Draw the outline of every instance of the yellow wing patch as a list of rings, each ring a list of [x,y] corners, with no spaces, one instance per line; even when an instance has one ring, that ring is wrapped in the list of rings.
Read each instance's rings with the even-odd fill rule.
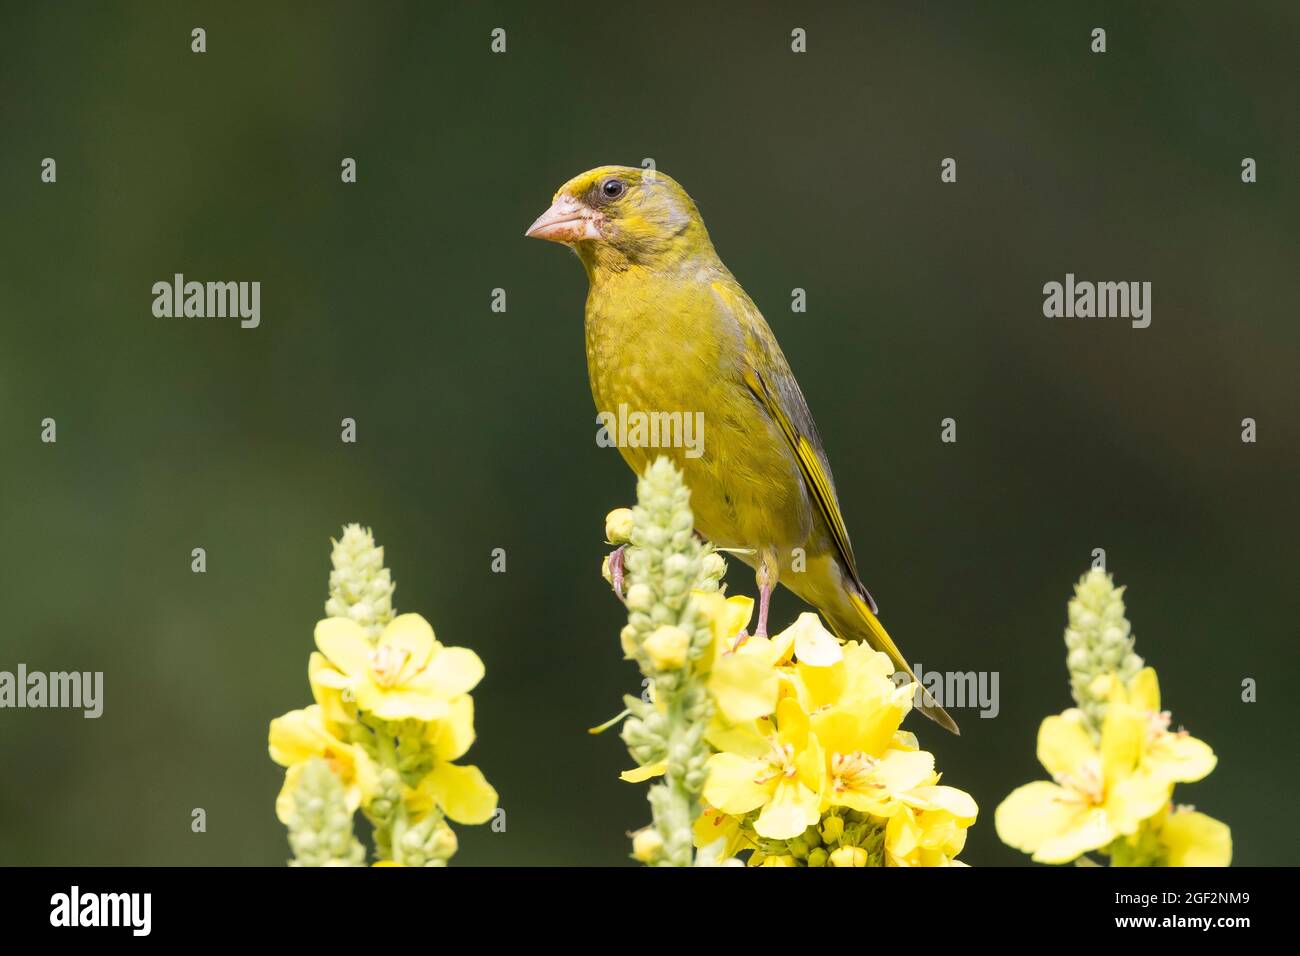
[[[824,518],[840,555],[855,582],[860,583],[852,548],[839,506],[820,459],[808,438],[798,433],[768,388],[760,373],[752,369],[745,369],[744,376],[747,386],[762,402],[779,426],[796,457],[811,495]]]

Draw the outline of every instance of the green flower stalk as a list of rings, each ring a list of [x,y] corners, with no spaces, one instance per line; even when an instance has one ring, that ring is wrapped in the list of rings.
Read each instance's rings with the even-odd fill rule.
[[[648,691],[640,697],[625,697],[626,711],[594,733],[626,716],[622,736],[638,766],[620,776],[631,784],[651,781],[652,824],[632,835],[633,859],[662,866],[724,866],[749,865],[784,866],[954,866],[979,809],[967,793],[940,783],[933,759],[900,724],[910,708],[917,685],[896,686],[888,657],[858,642],[841,643],[811,611],[772,636],[748,635],[753,599],[723,594],[724,559],[694,534],[688,490],[675,466],[661,457],[637,483],[638,507],[614,511],[606,519],[606,535],[626,571],[628,622],[620,634],[624,653],[639,664]],[[608,561],[605,575],[621,594],[620,565]]]
[[[1111,866],[1228,866],[1232,855],[1231,830],[1225,823],[1173,802],[1175,785],[1200,781],[1214,769],[1218,760],[1210,746],[1176,725],[1162,701],[1157,673],[1136,654],[1122,595],[1107,573],[1095,568],[1080,578],[1068,607],[1067,666],[1076,706],[1042,721],[1038,733],[1038,758],[1052,778],[1018,786],[995,811],[995,825],[1001,841],[1047,864],[1097,865],[1087,854],[1095,851],[1108,858]]]
[[[376,640],[395,615],[392,599],[395,586],[384,563],[383,547],[376,546],[371,530],[354,523],[346,526],[340,539],[332,540],[331,562],[333,567],[329,577],[330,594],[325,606],[326,616],[352,619],[364,628],[371,640]]]
[[[353,834],[352,815],[347,806],[343,784],[333,773],[324,759],[314,758],[306,763],[292,793],[292,808],[287,825],[289,844],[295,855],[291,865],[303,867],[364,865],[365,849]]]
[[[1090,732],[1094,739],[1099,739],[1105,712],[1108,693],[1107,681],[1098,679],[1115,675],[1126,684],[1144,667],[1144,660],[1134,652],[1135,639],[1125,615],[1124,588],[1115,586],[1110,574],[1095,568],[1084,574],[1075,586],[1075,595],[1068,605],[1068,625],[1064,632],[1071,689],[1076,704],[1086,715]]]
[[[457,839],[449,824],[485,824],[497,814],[497,794],[477,767],[458,762],[475,742],[472,691],[485,674],[482,660],[469,648],[443,645],[426,619],[413,612],[394,616],[391,599],[394,586],[370,531],[353,524],[333,546],[327,617],[317,622],[307,674],[314,703],[272,720],[267,736],[270,759],[287,769],[276,807],[277,816],[290,830],[290,840],[301,866],[362,861],[365,850],[351,840],[353,815],[360,810],[370,823],[377,865],[444,866],[457,850]]]
[[[637,483],[638,505],[633,511],[626,557],[628,622],[620,637],[626,655],[636,661],[653,694],[653,701],[631,696],[624,698],[630,715],[621,736],[641,768],[663,766],[663,777],[648,793],[657,840],[642,838],[642,845],[655,844],[656,852],[646,861],[657,865],[690,866],[694,859],[692,825],[701,812],[700,794],[706,778],[705,765],[712,751],[703,740],[713,708],[706,685],[696,667],[711,646],[711,625],[700,617],[691,601],[692,589],[716,591],[726,563],[695,538],[688,491],[677,468],[666,458],[658,458]]]

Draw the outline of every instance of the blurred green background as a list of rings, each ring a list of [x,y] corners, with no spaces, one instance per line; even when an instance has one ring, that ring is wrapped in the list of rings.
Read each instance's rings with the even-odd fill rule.
[[[622,611],[599,577],[605,511],[633,499],[633,479],[614,450],[597,448],[581,335],[585,277],[568,252],[521,236],[561,182],[595,164],[653,159],[696,197],[721,255],[768,316],[817,416],[865,576],[901,646],[927,669],[1000,671],[1001,715],[988,721],[962,711],[960,740],[909,717],[951,783],[973,792],[982,809],[963,858],[976,865],[1025,863],[995,838],[992,809],[1012,787],[1044,775],[1033,754],[1038,721],[1069,704],[1061,637],[1070,588],[1100,546],[1127,595],[1140,653],[1158,668],[1173,718],[1216,748],[1218,770],[1176,796],[1232,824],[1238,864],[1295,864],[1294,841],[1280,840],[1299,779],[1287,700],[1296,683],[1297,373],[1296,5],[858,4],[796,12],[750,5],[157,4],[5,4],[0,39],[0,529],[1,668],[104,670],[105,714],[0,710],[0,864],[282,864],[289,852],[272,806],[283,773],[266,758],[267,721],[309,701],[305,664],[326,592],[329,540],[349,520],[373,526],[397,581],[397,607],[426,615],[444,642],[475,647],[488,667],[476,695],[479,738],[469,756],[500,790],[508,831],[461,827],[460,864],[619,864],[648,813],[643,788],[616,780],[629,759],[616,735],[588,736],[639,680],[617,647]],[[1041,286],[1065,275],[1153,282],[1153,325],[1043,318]],[[195,279],[262,281],[262,323],[153,318],[151,285],[178,272]],[[1087,51],[1092,26],[1107,28],[1109,53]],[[339,182],[343,156],[359,160],[359,183]],[[1241,157],[1259,161],[1259,183],[1240,183]],[[940,419],[958,420],[958,444],[939,443]],[[801,607],[782,592],[774,616],[787,623]],[[735,563],[730,587],[753,593],[752,575]],[[492,56],[488,33],[506,27],[509,52]],[[788,51],[793,26],[808,30],[808,54]],[[944,156],[958,159],[958,184],[939,183]],[[342,417],[358,420],[358,444],[339,442]],[[791,288],[807,289],[808,313],[789,312]],[[58,160],[57,185],[38,181],[45,156]],[[1259,680],[1259,703],[1240,702],[1242,679]],[[192,27],[207,29],[208,53],[190,53]],[[1239,441],[1245,416],[1259,421],[1258,444]],[[44,417],[57,419],[57,445],[39,442]],[[191,574],[190,549],[202,546],[209,572]],[[192,808],[207,810],[208,833],[190,832]],[[490,572],[494,547],[508,550],[508,573]],[[508,312],[488,310],[494,287],[507,289]]]

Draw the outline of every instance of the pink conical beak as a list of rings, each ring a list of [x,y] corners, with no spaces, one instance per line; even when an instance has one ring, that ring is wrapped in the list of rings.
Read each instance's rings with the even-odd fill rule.
[[[572,197],[560,196],[526,231],[525,236],[564,243],[603,238],[598,228],[596,214],[591,208]]]

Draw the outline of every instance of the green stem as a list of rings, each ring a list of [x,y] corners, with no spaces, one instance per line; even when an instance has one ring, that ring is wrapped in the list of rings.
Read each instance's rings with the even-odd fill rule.
[[[405,806],[399,799],[391,827],[376,827],[375,839],[376,845],[388,844],[393,861],[400,864],[400,841],[405,832],[407,823]],[[381,769],[398,769],[398,761],[396,747],[393,739],[382,723],[372,729],[375,736],[376,753]]]

